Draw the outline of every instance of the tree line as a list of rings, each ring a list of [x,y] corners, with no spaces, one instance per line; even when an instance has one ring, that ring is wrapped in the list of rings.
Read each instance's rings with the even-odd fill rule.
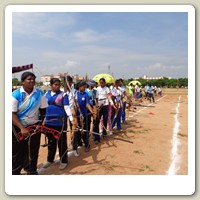
[[[138,81],[144,86],[148,84],[150,84],[154,86],[161,87],[173,88],[180,87],[178,88],[184,87],[188,87],[188,78],[182,78],[174,79],[176,78],[169,79],[165,77],[163,79],[153,80],[147,80],[142,78],[136,79]],[[129,80],[125,80],[124,82],[126,85],[131,81],[136,80],[134,79],[127,79]]]
[[[146,80],[142,78],[136,79],[137,80],[144,86],[148,84],[150,84],[154,86],[161,87],[165,87],[169,88],[174,87],[172,88],[180,87],[178,88],[184,87],[188,87],[188,78],[182,78],[174,79],[176,78],[169,79],[165,77],[163,79],[153,80]],[[12,81],[12,86],[18,86],[22,85],[20,81],[16,78],[13,78]],[[125,79],[124,82],[125,85],[128,85],[129,82],[135,80],[135,79],[130,78],[132,79]],[[38,82],[37,81],[36,86],[42,86],[43,84],[42,82]]]

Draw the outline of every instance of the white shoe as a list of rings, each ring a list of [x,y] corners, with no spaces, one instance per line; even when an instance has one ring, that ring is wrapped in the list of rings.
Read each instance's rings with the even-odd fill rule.
[[[116,130],[117,128],[117,126],[114,126],[113,129]]]
[[[47,161],[43,166],[43,168],[48,168],[51,164],[52,166],[53,162],[49,162]]]
[[[67,167],[67,163],[60,163],[59,169],[62,170],[66,168]]]
[[[77,150],[73,150],[74,155],[77,157],[80,155],[78,149]]]
[[[113,135],[113,132],[111,131],[110,130],[109,135]]]

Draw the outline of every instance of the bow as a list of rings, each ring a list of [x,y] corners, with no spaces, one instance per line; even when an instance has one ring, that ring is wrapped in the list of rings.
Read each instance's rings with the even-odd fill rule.
[[[60,134],[60,132],[54,129],[47,127],[43,125],[32,125],[27,127],[25,127],[29,130],[30,136],[30,137],[38,133],[49,133],[53,135],[55,139],[58,139]],[[21,141],[28,138],[29,136],[27,137],[23,136],[21,132],[21,131],[17,133],[17,138],[18,136],[19,141]],[[37,128],[38,127],[40,128]]]
[[[117,102],[114,101],[112,102],[116,102],[114,103],[115,105],[115,114],[113,118],[113,120],[111,124],[112,127],[113,125],[113,124],[117,117],[119,110],[119,101],[116,101]]]
[[[78,125],[77,111],[79,111],[80,115],[80,123],[83,124],[83,121],[80,108],[78,103],[75,97],[75,96],[72,91],[71,86],[70,87],[68,80],[67,82],[66,76],[63,77],[64,81],[64,91],[67,92],[67,87],[68,89],[72,95],[73,101],[74,103],[71,109],[72,111],[73,120],[72,129],[71,136],[71,140],[73,139],[76,131],[76,129]]]

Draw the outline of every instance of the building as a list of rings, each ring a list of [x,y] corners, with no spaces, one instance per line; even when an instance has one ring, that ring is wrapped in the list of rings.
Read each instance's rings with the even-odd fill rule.
[[[47,75],[41,76],[41,82],[44,83],[42,84],[47,86],[50,85],[50,80],[53,78],[57,78],[61,80],[64,76],[67,76],[67,73],[59,73],[55,75]],[[87,74],[84,78],[84,76],[80,76],[77,74],[75,75],[71,75],[74,81],[75,82],[83,80],[86,80],[87,78]]]
[[[153,77],[149,77],[146,75],[145,74],[142,78],[146,80],[157,80],[165,78],[163,76],[155,77],[157,76]]]

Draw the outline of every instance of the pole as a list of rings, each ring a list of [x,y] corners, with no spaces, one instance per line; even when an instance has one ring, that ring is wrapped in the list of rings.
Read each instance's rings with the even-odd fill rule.
[[[110,74],[110,64],[108,67],[108,74]]]

